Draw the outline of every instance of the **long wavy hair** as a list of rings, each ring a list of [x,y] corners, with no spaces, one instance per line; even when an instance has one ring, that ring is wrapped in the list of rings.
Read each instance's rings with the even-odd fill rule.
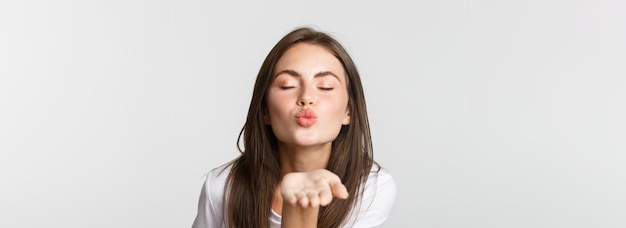
[[[328,34],[306,27],[300,27],[285,35],[271,50],[264,61],[258,73],[253,92],[246,121],[237,140],[237,145],[241,155],[232,162],[232,169],[224,190],[230,194],[224,196],[225,203],[226,223],[229,227],[243,228],[241,227],[268,228],[274,192],[281,177],[280,162],[278,152],[278,141],[270,126],[265,124],[264,115],[267,111],[266,97],[273,79],[272,75],[276,64],[282,55],[295,44],[300,43],[319,45],[331,52],[342,64],[346,74],[347,89],[349,98],[348,107],[351,118],[350,125],[343,125],[337,137],[332,143],[331,154],[326,168],[340,177],[350,194],[349,198],[345,200],[333,200],[329,205],[320,208],[318,220],[318,227],[338,227],[342,225],[350,214],[351,208],[356,206],[363,192],[366,181],[374,163],[370,129],[366,109],[364,94],[359,74],[353,61],[341,44]],[[244,148],[240,148],[242,138]]]

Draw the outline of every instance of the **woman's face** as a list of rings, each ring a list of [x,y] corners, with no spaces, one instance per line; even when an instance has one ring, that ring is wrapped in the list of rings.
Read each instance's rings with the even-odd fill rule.
[[[273,80],[267,95],[267,113],[265,117],[265,123],[271,125],[273,132],[281,143],[294,146],[316,146],[330,144],[337,136],[342,126],[351,123],[348,111],[348,95],[344,68],[337,58],[322,46],[311,44],[299,43],[288,49],[278,61],[273,73]]]

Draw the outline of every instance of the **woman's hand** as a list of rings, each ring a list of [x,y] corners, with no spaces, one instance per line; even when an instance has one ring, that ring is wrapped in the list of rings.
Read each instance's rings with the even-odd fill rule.
[[[340,199],[346,199],[349,195],[345,186],[341,182],[340,178],[333,173],[325,169],[320,169],[308,172],[298,172],[290,173],[284,176],[281,183],[281,192],[284,203],[287,203],[293,206],[309,207],[327,206],[332,200],[334,196]]]

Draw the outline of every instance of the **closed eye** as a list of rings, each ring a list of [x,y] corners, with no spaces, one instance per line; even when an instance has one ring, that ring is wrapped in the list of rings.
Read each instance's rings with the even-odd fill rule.
[[[295,88],[295,86],[280,86],[279,88],[283,90],[286,90]]]
[[[335,88],[333,87],[318,87],[320,90],[329,91],[333,90]]]

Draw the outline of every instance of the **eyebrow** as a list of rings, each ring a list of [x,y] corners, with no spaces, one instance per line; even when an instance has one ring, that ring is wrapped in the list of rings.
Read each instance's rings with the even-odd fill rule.
[[[297,72],[293,70],[289,69],[285,69],[287,70],[283,70],[274,75],[274,78],[282,74],[287,74],[294,77],[301,77],[301,75]],[[330,71],[323,71],[316,73],[314,76],[314,78],[320,77],[329,76],[329,75],[334,77],[338,80],[341,81],[337,75]]]

